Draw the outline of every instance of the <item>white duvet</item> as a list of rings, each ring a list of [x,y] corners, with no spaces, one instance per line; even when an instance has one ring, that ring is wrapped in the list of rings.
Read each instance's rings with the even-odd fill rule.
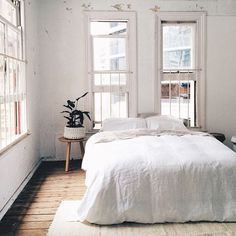
[[[236,221],[236,154],[213,137],[199,133],[163,133],[159,134],[148,130],[142,131],[138,130],[127,132],[107,132],[97,133],[88,140],[82,166],[86,171],[86,180],[87,190],[78,210],[78,220],[101,224],[114,224],[126,221],[145,223],[168,222],[205,221]]]

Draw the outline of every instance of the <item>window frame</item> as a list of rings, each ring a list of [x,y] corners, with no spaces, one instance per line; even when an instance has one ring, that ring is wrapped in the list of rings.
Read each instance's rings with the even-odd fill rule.
[[[0,56],[2,56],[6,62],[4,63],[8,65],[6,72],[8,77],[10,60],[17,61],[15,62],[21,63],[21,67],[22,69],[18,71],[19,75],[17,76],[23,76],[23,80],[19,79],[18,83],[23,83],[24,90],[23,93],[17,93],[17,98],[21,97],[24,99],[19,101],[25,101],[24,113],[23,115],[24,119],[24,123],[25,129],[19,134],[21,127],[18,126],[14,127],[16,133],[6,145],[0,148],[0,155],[6,152],[10,148],[15,145],[26,137],[27,137],[29,133],[28,128],[28,123],[27,100],[27,85],[26,76],[25,43],[25,32],[24,28],[25,18],[25,0],[18,0],[16,4],[18,5],[13,4],[10,0],[5,0],[10,4],[16,9],[16,25],[15,25],[5,18],[0,15],[0,21],[4,26],[5,31],[4,38],[4,44],[5,49],[3,53],[0,53]],[[8,27],[19,34],[20,40],[20,46],[19,55],[13,56],[8,54],[7,41],[7,35]],[[18,121],[22,119],[18,117],[18,114],[18,110],[17,112],[11,115],[16,115],[15,117]],[[14,104],[15,110],[19,109],[19,105],[17,101],[17,108]],[[17,91],[19,88],[17,86]]]
[[[205,89],[206,65],[205,67],[206,59],[206,12],[158,12],[156,15],[155,33],[156,39],[155,45],[156,49],[155,55],[156,55],[155,61],[156,67],[155,74],[156,72],[154,83],[154,109],[155,113],[161,114],[161,82],[163,65],[162,52],[162,22],[196,22],[196,52],[195,50],[197,60],[195,62],[196,67],[199,71],[199,79],[196,93],[197,101],[197,123],[200,125],[197,128],[204,130],[206,126],[205,107]]]
[[[136,12],[132,11],[127,12],[125,11],[120,12],[110,11],[85,11],[84,14],[85,27],[86,61],[86,75],[89,93],[89,109],[91,112],[91,117],[94,122],[94,108],[93,87],[92,89],[93,83],[93,78],[92,80],[93,72],[93,59],[92,52],[93,54],[92,43],[92,37],[90,34],[90,21],[127,21],[129,31],[128,32],[127,43],[128,41],[127,47],[126,45],[127,51],[127,60],[128,58],[127,64],[128,68],[125,70],[129,72],[130,78],[128,88],[129,93],[128,106],[128,117],[136,117],[137,115],[137,67],[136,69],[137,63],[137,47],[136,24]]]

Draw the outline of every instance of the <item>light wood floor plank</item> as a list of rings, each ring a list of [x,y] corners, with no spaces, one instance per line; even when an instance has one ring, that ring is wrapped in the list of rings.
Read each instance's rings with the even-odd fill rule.
[[[54,217],[56,211],[62,200],[78,200],[82,198],[86,189],[84,185],[85,173],[80,168],[80,161],[73,161],[71,164],[71,169],[68,173],[64,172],[64,163],[43,163],[34,175],[2,220],[0,224],[0,235],[12,235],[39,236],[46,235],[49,227]]]
[[[44,236],[46,235],[48,230],[46,229],[42,229],[44,230],[19,230],[13,234],[16,236]]]

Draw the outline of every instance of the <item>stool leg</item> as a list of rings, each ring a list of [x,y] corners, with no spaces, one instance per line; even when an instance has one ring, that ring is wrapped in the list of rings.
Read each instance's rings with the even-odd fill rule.
[[[83,158],[85,152],[84,149],[83,141],[80,141],[80,147],[82,158]]]
[[[65,171],[68,172],[69,168],[70,155],[71,149],[71,142],[68,142],[67,145],[66,158],[66,162]]]

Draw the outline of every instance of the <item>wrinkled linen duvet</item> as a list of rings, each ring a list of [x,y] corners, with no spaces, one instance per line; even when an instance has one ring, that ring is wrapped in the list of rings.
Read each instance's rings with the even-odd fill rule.
[[[236,221],[236,154],[213,137],[203,133],[183,132],[161,132],[149,130],[103,132],[95,134],[88,140],[82,166],[86,173],[86,181],[87,191],[77,211],[78,216],[77,220],[100,224],[115,224],[127,221],[143,223],[172,222],[201,221]]]

